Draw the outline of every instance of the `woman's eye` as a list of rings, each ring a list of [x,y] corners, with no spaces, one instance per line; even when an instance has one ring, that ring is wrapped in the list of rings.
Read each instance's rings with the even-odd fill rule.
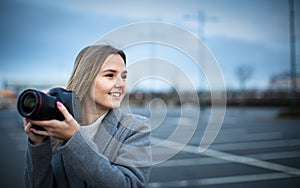
[[[113,77],[115,75],[111,74],[107,74],[106,77]]]

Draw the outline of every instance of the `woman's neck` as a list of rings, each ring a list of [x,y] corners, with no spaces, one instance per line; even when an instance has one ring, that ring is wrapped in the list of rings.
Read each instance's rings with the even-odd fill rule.
[[[108,109],[104,109],[99,107],[98,105],[93,102],[94,103],[91,103],[87,101],[82,101],[82,120],[81,125],[87,125],[91,124],[97,120],[97,119],[108,111]]]

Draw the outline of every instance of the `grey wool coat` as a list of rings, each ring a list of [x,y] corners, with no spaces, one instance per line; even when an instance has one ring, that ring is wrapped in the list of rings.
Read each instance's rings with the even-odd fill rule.
[[[150,135],[151,131],[146,118],[136,115],[125,113],[118,109],[114,110],[110,110],[103,120],[95,136],[94,141],[89,138],[80,130],[67,142],[63,143],[53,151],[51,138],[39,145],[32,145],[28,140],[28,145],[25,157],[25,187],[50,188],[54,187],[63,188],[71,187],[72,188],[97,187],[112,188],[135,187],[145,187],[149,179],[151,167],[151,158]]]

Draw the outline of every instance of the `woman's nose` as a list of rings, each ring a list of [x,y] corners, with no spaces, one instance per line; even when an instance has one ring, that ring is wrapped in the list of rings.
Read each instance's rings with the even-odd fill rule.
[[[125,87],[126,83],[124,82],[126,81],[121,78],[119,78],[116,80],[115,87]]]

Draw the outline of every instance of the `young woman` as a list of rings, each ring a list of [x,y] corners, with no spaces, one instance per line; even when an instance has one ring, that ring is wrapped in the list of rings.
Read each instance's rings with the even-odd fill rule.
[[[24,129],[29,138],[26,154],[25,179],[26,187],[36,187],[40,188],[55,187],[76,187],[80,188],[85,187],[110,187],[114,188],[133,187],[145,187],[150,175],[151,156],[150,137],[150,129],[146,118],[136,115],[124,113],[119,108],[122,100],[126,92],[126,85],[125,81],[127,76],[125,55],[122,51],[106,45],[93,45],[82,50],[77,56],[72,74],[68,83],[67,89],[73,91],[79,98],[81,102],[82,118],[81,122],[76,121],[61,102],[57,102],[57,107],[66,119],[62,121],[54,120],[40,121],[24,119]],[[42,127],[46,130],[45,131],[37,130],[32,127],[33,123]]]

